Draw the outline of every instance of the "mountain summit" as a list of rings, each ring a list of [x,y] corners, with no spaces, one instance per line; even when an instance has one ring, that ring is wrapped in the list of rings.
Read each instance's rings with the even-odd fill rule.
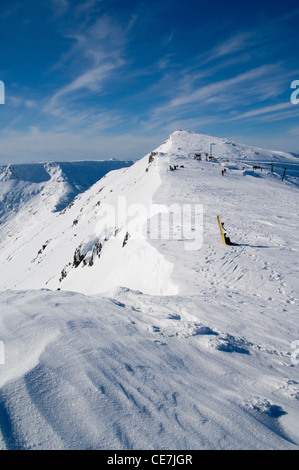
[[[78,172],[71,163],[67,174],[60,165],[15,166],[1,170],[0,311],[0,449],[11,449],[298,449],[299,444],[298,413],[298,233],[298,160],[292,155],[247,147],[227,140],[177,130],[164,143],[136,162],[108,172],[96,182],[89,179],[95,168],[83,161]],[[233,244],[223,245],[218,216]],[[72,200],[68,199],[75,187],[77,192]]]
[[[267,192],[271,193],[267,218],[276,193],[279,200],[274,205],[276,212],[281,205],[281,193],[290,190],[289,186],[283,185],[271,170],[269,164],[263,169],[253,170],[257,163],[297,161],[292,155],[259,150],[223,139],[197,134],[187,131],[176,131],[160,146],[132,165],[110,172],[95,182],[95,163],[82,162],[78,172],[72,164],[18,165],[2,170],[2,183],[10,186],[10,191],[1,196],[5,200],[15,192],[18,196],[18,203],[13,206],[14,213],[5,211],[9,221],[3,227],[1,261],[5,271],[0,283],[3,289],[22,289],[41,288],[74,290],[84,293],[102,293],[121,286],[127,287],[151,294],[173,294],[179,292],[189,275],[185,273],[179,282],[175,273],[178,264],[174,253],[181,253],[180,260],[185,257],[186,245],[193,252],[192,244],[197,236],[199,244],[218,246],[219,240],[216,216],[220,213],[228,224],[232,236],[240,243],[266,243],[268,234],[263,236],[262,226],[251,230],[241,224],[253,208],[263,201],[264,206]],[[170,222],[174,202],[179,206],[177,215],[182,219],[175,228]],[[181,210],[198,211],[193,214],[200,227],[191,226],[184,218],[189,218]],[[160,216],[154,211],[164,212],[164,223],[167,219],[168,240],[161,232]],[[74,198],[67,206],[65,200],[75,194]],[[122,162],[112,162],[114,166],[123,166]],[[205,211],[205,221],[201,219]]]

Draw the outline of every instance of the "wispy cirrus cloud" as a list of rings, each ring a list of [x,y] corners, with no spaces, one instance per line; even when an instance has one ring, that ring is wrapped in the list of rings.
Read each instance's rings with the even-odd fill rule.
[[[285,103],[275,104],[277,105],[266,106],[262,108],[254,109],[252,110],[234,117],[230,118],[230,120],[236,120],[241,119],[250,118],[275,112],[287,109],[293,109],[291,103],[289,102],[283,102]]]
[[[78,93],[83,89],[92,91],[93,92],[99,92],[104,86],[104,82],[109,76],[112,71],[121,66],[123,63],[121,60],[117,63],[104,63],[88,70],[80,75],[72,81],[58,90],[51,98],[49,102],[45,106],[43,111],[48,112],[58,115],[63,115],[65,112],[65,108],[70,100],[79,99]],[[66,99],[67,95],[76,94],[72,98]]]
[[[225,134],[232,138],[257,135],[273,136],[271,129],[283,129],[286,138],[295,143],[299,106],[290,106],[290,82],[299,78],[296,52],[299,46],[296,24],[299,9],[278,4],[269,12],[264,5],[247,4],[245,16],[241,4],[236,5],[231,9],[220,2],[215,16],[215,5],[210,2],[195,2],[191,12],[177,0],[153,1],[150,6],[142,0],[127,3],[120,0],[51,0],[44,2],[2,0],[0,16],[1,33],[5,40],[6,47],[1,49],[2,79],[7,85],[7,104],[2,109],[1,133],[6,135],[1,151],[22,152],[22,147],[42,151],[42,145],[55,151],[60,148],[66,156],[68,144],[73,153],[75,143],[78,148],[92,151],[91,142],[98,148],[98,136],[107,134],[117,136],[142,135],[146,143],[149,135],[161,136],[178,128],[187,128],[212,135]],[[17,49],[27,54],[26,61],[12,61]],[[10,129],[16,129],[17,133],[4,133]]]
[[[232,36],[223,42],[219,44],[206,53],[206,58],[202,60],[202,65],[207,63],[216,59],[220,59],[227,56],[238,53],[245,50],[245,49],[249,50],[251,46],[257,42],[256,33],[255,35],[251,32],[241,32]]]
[[[51,4],[53,11],[56,16],[60,16],[67,12],[70,7],[69,1],[67,0],[51,0]]]
[[[227,39],[218,44],[210,50],[205,53],[206,59],[203,54],[203,64],[207,63],[216,59],[220,59],[228,56],[237,54],[241,52],[246,51],[250,54],[257,50],[258,53],[263,54],[269,50],[273,51],[273,44],[277,42],[277,33],[281,27],[284,27],[286,21],[296,18],[299,14],[299,9],[295,8],[294,10],[287,12],[283,15],[269,19],[259,24],[252,30],[240,31],[233,34]]]
[[[83,91],[98,92],[102,91],[107,83],[108,78],[118,69],[125,65],[124,54],[124,45],[126,42],[126,34],[123,28],[120,27],[116,21],[107,16],[102,16],[89,26],[80,28],[75,32],[69,32],[65,35],[74,42],[68,52],[64,53],[62,57],[55,67],[56,70],[62,69],[67,65],[68,69],[74,71],[74,78],[54,92],[54,94],[48,99],[44,109],[45,112],[62,115],[61,110],[67,107],[70,103],[81,99]]]
[[[167,102],[159,106],[152,110],[151,115],[155,117],[165,116],[165,114],[176,112],[176,115],[187,113],[195,107],[201,106],[204,112],[204,107],[214,102],[218,111],[221,106],[225,105],[226,108],[232,108],[245,101],[250,97],[254,96],[262,99],[265,94],[269,95],[269,91],[264,86],[264,80],[261,84],[260,80],[272,75],[277,69],[277,64],[271,64],[262,66],[223,80],[216,80],[206,85],[196,87],[192,78],[190,80],[190,87],[183,93],[177,94]]]

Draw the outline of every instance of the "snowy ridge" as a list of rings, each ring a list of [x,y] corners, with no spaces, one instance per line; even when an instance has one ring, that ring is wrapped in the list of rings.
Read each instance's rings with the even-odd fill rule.
[[[43,224],[30,230],[31,236],[23,232],[19,238],[14,239],[12,253],[6,241],[2,254],[7,263],[5,288],[49,288],[54,289],[61,288],[88,293],[100,293],[120,285],[124,285],[150,293],[170,293],[175,289],[171,284],[170,277],[171,265],[145,239],[135,236],[134,218],[130,230],[129,215],[127,219],[122,217],[122,208],[117,209],[123,197],[125,206],[133,210],[136,201],[147,211],[151,203],[152,197],[161,182],[155,160],[150,164],[148,155],[129,168],[112,171],[85,192],[80,194],[63,210],[43,220]],[[106,213],[106,207],[115,208],[115,217],[107,226],[106,218],[101,225],[101,220]],[[143,269],[143,276],[139,275],[139,269]],[[124,248],[124,243],[129,245]]]
[[[280,165],[295,168],[297,160],[293,155],[249,148],[213,137],[178,130],[160,146],[131,166],[110,172],[57,213],[50,211],[38,220],[30,210],[32,224],[20,225],[26,207],[19,205],[17,213],[3,224],[1,246],[0,339],[5,347],[5,364],[0,365],[0,448],[7,449],[297,449],[299,445],[298,320],[298,178],[288,172],[283,182]],[[203,236],[196,249],[188,249],[184,237],[146,237],[150,211],[155,204],[161,207],[203,206]],[[221,215],[229,236],[238,245],[222,246],[216,215]],[[175,226],[176,233],[186,233],[188,218]],[[210,143],[214,143],[212,159],[206,158]],[[153,231],[158,229],[158,220],[152,215]],[[116,217],[107,219],[108,207]],[[273,160],[276,164],[273,174],[269,165]],[[13,233],[14,223],[20,229]]]
[[[290,153],[278,151],[262,149],[246,145],[227,139],[210,136],[194,133],[190,131],[176,131],[158,148],[163,152],[174,153],[180,155],[194,155],[195,152],[201,152],[203,156],[207,153],[210,155],[210,144],[212,144],[212,154],[224,160],[228,159],[232,162],[242,161],[241,162],[247,161],[251,162],[256,161],[257,163],[266,162],[282,162],[286,161],[298,163],[298,157],[297,157]]]
[[[85,191],[108,172],[115,169],[129,166],[134,162],[125,162],[113,160],[106,161],[80,162],[55,162],[41,163],[0,165],[0,223],[12,217],[21,210],[25,212],[28,217],[35,207],[35,217],[37,213],[36,209],[40,207],[40,216],[45,211],[61,211],[79,193]],[[29,203],[29,207],[25,208],[27,203]]]

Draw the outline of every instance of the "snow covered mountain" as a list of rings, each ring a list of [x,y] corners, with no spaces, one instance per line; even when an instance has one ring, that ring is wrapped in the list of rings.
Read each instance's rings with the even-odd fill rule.
[[[68,178],[64,167],[39,166],[31,174],[29,187],[25,168],[17,168],[22,173],[21,188],[5,186],[1,194],[7,210],[2,209],[0,252],[1,271],[0,284],[0,337],[5,350],[5,363],[0,366],[0,426],[3,448],[210,449],[246,448],[299,449],[298,409],[299,389],[296,349],[299,343],[297,275],[298,237],[298,157],[290,154],[253,148],[223,139],[177,130],[160,146],[132,165],[111,171],[97,181]],[[236,245],[223,245],[216,216],[221,216],[228,235]],[[16,184],[9,169],[2,169],[1,184]],[[9,197],[14,197],[13,212],[9,210]]]
[[[106,161],[94,161],[56,162],[24,164],[18,164],[0,165],[0,222],[2,225],[5,220],[13,218],[17,212],[26,211],[29,217],[33,211],[35,217],[39,208],[40,210],[40,215],[45,212],[59,211],[66,207],[76,195],[86,190],[107,173],[112,170],[129,166],[134,162],[124,162],[116,160],[108,160]]]
[[[171,135],[165,143],[131,167],[110,174],[91,185],[92,180],[104,169],[98,166],[98,174],[86,164],[82,169],[85,179],[78,184],[73,164],[68,176],[66,169],[69,164],[58,164],[34,165],[32,169],[24,166],[6,168],[2,177],[4,184],[9,183],[6,192],[6,208],[11,206],[7,200],[14,196],[19,204],[12,204],[13,210],[4,212],[7,217],[16,209],[16,216],[3,229],[0,260],[6,266],[1,289],[19,288],[24,289],[34,288],[67,289],[89,294],[101,293],[114,287],[123,286],[153,294],[177,293],[178,289],[171,278],[172,266],[168,259],[172,255],[164,256],[162,247],[154,248],[153,232],[157,232],[158,216],[150,213],[154,203],[162,208],[168,207],[173,202],[174,188],[170,187],[166,197],[154,196],[162,182],[165,189],[170,182],[168,170],[176,165],[184,168],[177,176],[175,202],[187,191],[191,195],[179,204],[203,204],[203,194],[194,187],[194,198],[190,192],[190,172],[194,174],[193,182],[206,177],[202,170],[208,170],[209,181],[216,168],[227,166],[236,180],[243,183],[244,175],[262,177],[261,171],[253,172],[252,167],[244,167],[244,161],[259,156],[264,161],[283,160],[298,161],[294,156],[264,151],[264,153],[224,140],[181,131]],[[213,165],[199,164],[195,157],[206,161],[210,154],[210,142],[213,146]],[[123,162],[110,161],[101,165],[106,168],[125,166]],[[149,218],[151,221],[151,233],[141,233]],[[126,249],[122,247],[126,236],[129,237]],[[19,228],[15,229],[16,219],[20,221]],[[84,193],[78,191],[90,186]],[[70,201],[76,190],[78,194]]]

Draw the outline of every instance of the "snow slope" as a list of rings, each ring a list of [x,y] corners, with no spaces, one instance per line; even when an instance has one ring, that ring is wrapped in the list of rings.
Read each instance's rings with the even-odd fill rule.
[[[0,165],[0,223],[2,224],[8,219],[15,218],[16,213],[22,212],[27,218],[30,214],[41,216],[46,212],[47,216],[49,211],[59,211],[66,207],[76,195],[86,190],[107,173],[112,170],[129,166],[134,162],[124,162],[116,160],[109,160],[105,161],[88,161],[35,163],[27,164],[18,164]],[[42,209],[38,212],[38,208]]]
[[[145,171],[148,167],[148,159],[142,159],[130,167],[111,172],[92,186],[88,191],[79,194],[63,211],[49,214],[40,221],[33,220],[39,225],[23,227],[19,236],[13,239],[11,228],[7,231],[8,235],[0,244],[1,262],[6,265],[2,289],[17,288],[49,288],[53,289],[62,288],[87,293],[99,293],[129,282],[131,288],[144,290],[153,293],[171,293],[175,290],[170,280],[171,264],[149,244],[147,240],[137,236],[135,227],[130,228],[135,222],[133,203],[138,202],[146,211],[150,207],[151,197],[159,186],[160,178],[156,163],[151,164],[151,173]],[[131,210],[133,216],[123,217],[122,202]],[[115,217],[104,217],[109,208],[115,209]],[[130,239],[125,250],[123,246],[128,229]],[[75,258],[85,257],[77,267]],[[23,214],[19,211],[18,215],[24,220]],[[139,269],[144,271],[140,277]]]
[[[213,137],[178,131],[171,135],[162,145],[128,168],[110,172],[57,214],[53,212],[33,227],[24,227],[14,239],[4,223],[1,244],[0,338],[5,348],[5,364],[0,365],[0,414],[1,448],[6,449],[299,449],[298,409],[299,389],[296,349],[298,345],[298,210],[298,178],[288,172],[282,182],[281,168],[298,165],[293,155],[253,149]],[[157,237],[161,221],[152,209],[161,210],[169,222],[169,214],[184,207],[188,216],[175,219],[168,236]],[[238,246],[222,246],[216,215],[221,215],[229,236]],[[188,211],[191,206],[196,220],[204,223],[190,227]],[[212,161],[205,161],[210,142],[214,143]],[[277,163],[272,174],[269,165],[270,161]],[[193,159],[200,152],[203,160]]]

